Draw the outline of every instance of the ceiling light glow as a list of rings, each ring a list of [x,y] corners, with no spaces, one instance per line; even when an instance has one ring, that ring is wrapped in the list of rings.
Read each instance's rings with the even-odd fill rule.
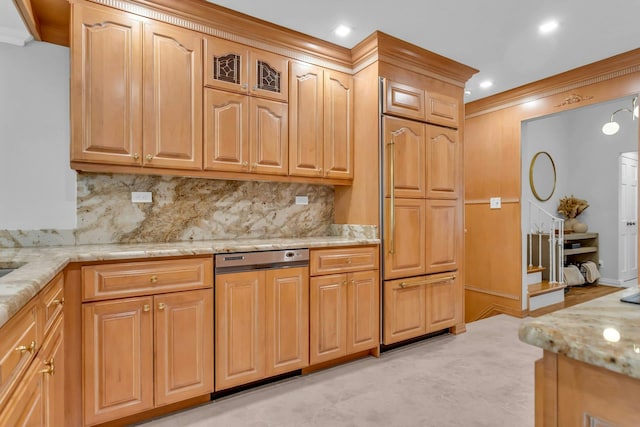
[[[553,20],[552,21],[548,21],[544,23],[539,26],[539,32],[542,34],[548,34],[554,31],[558,28],[559,25],[557,21]]]
[[[469,90],[465,90],[464,93],[465,96],[469,96],[473,93]]]
[[[341,37],[344,37],[351,33],[351,28],[345,25],[340,25],[334,30],[335,34]]]
[[[493,82],[489,80],[485,80],[479,84],[480,88],[485,89],[486,89],[492,86],[493,84]]]

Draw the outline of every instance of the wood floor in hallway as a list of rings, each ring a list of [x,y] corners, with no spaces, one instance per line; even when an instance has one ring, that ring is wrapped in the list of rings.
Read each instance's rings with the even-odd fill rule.
[[[585,285],[569,287],[567,292],[564,297],[564,303],[557,304],[539,309],[529,313],[529,316],[534,317],[538,317],[542,315],[547,314],[560,309],[569,307],[622,290],[626,288],[612,286],[595,284],[597,285]]]

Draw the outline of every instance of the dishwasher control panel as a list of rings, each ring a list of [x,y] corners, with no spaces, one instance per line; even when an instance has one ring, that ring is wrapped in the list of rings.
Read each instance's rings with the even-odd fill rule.
[[[234,271],[286,267],[290,262],[292,265],[304,265],[309,263],[309,249],[283,249],[285,250],[263,251],[237,253],[219,254],[215,255],[215,267],[216,273],[220,273],[230,269]]]

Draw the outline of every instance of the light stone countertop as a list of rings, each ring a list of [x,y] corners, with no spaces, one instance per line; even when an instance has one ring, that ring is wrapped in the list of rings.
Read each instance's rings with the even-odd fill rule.
[[[610,294],[599,298],[526,321],[520,326],[519,335],[521,341],[570,358],[635,378],[640,379],[640,305],[620,302],[621,297],[640,292],[640,288],[634,287]],[[619,340],[615,340],[619,333]],[[605,340],[605,335],[610,338]]]
[[[320,237],[259,239],[241,239],[162,243],[116,244],[15,248],[0,248],[0,268],[20,266],[18,269],[0,278],[0,328],[14,315],[52,279],[70,263],[75,262],[106,261],[160,257],[183,256],[238,252],[260,251],[284,249],[312,248],[380,244],[380,239],[354,238],[338,236]]]

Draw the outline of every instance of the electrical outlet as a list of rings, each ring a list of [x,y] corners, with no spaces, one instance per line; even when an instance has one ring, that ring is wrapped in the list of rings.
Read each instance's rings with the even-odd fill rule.
[[[308,205],[309,201],[308,200],[308,196],[295,196],[295,204],[298,205]]]
[[[494,197],[490,198],[490,209],[500,209],[501,207],[501,197]]]
[[[152,201],[152,192],[131,192],[131,199],[132,203],[151,203]]]

